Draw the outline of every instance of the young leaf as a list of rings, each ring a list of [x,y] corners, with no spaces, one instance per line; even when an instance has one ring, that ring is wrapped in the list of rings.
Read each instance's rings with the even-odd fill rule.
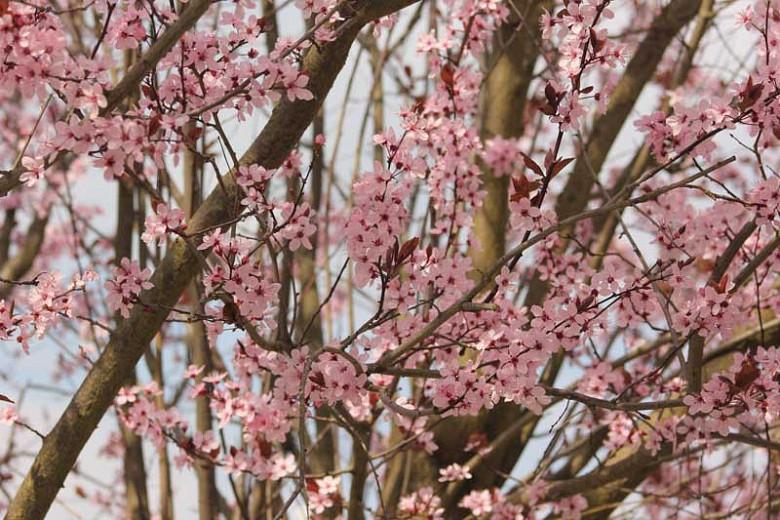
[[[525,165],[529,168],[535,173],[540,176],[544,175],[542,168],[529,156],[523,152],[520,152],[523,159]]]
[[[564,168],[574,160],[574,158],[565,158],[554,162],[551,169],[551,178],[553,178],[559,174]]]

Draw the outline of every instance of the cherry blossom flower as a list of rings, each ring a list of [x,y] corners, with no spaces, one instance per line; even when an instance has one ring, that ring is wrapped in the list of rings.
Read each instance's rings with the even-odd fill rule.
[[[447,482],[465,480],[470,479],[472,476],[467,467],[462,466],[458,464],[452,464],[438,471],[440,472],[439,482]]]
[[[158,243],[172,231],[181,231],[184,227],[184,213],[179,209],[175,208],[171,209],[165,203],[159,203],[155,208],[155,212],[147,217],[145,223],[145,230],[142,236],[142,240],[149,244]]]
[[[152,283],[148,281],[151,277],[151,270],[148,268],[141,270],[137,262],[131,261],[124,257],[119,265],[113,269],[113,278],[107,281],[105,285],[107,292],[107,305],[112,312],[119,312],[123,317],[128,318],[130,307],[142,290],[152,288]]]

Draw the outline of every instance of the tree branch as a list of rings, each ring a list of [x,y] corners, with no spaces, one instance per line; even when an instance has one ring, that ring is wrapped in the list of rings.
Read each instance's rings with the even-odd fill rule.
[[[139,298],[147,304],[135,305],[128,319],[119,323],[116,331],[51,432],[47,435],[42,447],[8,507],[5,520],[24,520],[44,518],[79,454],[122,385],[165,320],[169,311],[200,269],[200,264],[191,246],[180,239],[173,243],[152,277],[153,288],[144,291]],[[415,2],[415,0],[394,0],[385,2],[360,2],[361,9],[351,18],[344,22],[338,38],[318,48],[313,46],[305,56],[303,66],[310,78],[308,87],[315,97],[310,101],[290,101],[285,99],[275,108],[267,124],[240,160],[241,165],[259,164],[267,168],[277,168],[297,143],[319,108],[345,62],[352,44],[361,28],[371,21]],[[235,217],[239,190],[233,175],[229,173],[204,202],[187,225],[192,237],[205,229],[221,225]]]

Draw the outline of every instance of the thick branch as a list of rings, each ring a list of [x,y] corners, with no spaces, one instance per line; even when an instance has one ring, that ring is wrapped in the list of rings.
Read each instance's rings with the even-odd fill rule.
[[[28,272],[31,268],[42,246],[49,217],[48,211],[44,216],[36,216],[30,225],[27,231],[25,240],[20,250],[3,265],[0,267],[0,280],[6,280],[10,282],[16,282],[21,280]],[[0,283],[0,299],[7,298],[13,288],[13,283]]]
[[[120,323],[104,351],[89,373],[55,426],[46,438],[28,473],[10,504],[5,519],[10,520],[25,520],[44,517],[80,452],[149,343],[161,327],[169,311],[199,270],[198,260],[190,245],[179,239],[171,247],[152,277],[154,287],[141,293],[142,304],[135,305],[129,318]],[[297,143],[314,116],[345,62],[352,43],[360,29],[368,22],[411,4],[415,0],[396,0],[378,3],[373,2],[344,23],[337,39],[318,48],[314,47],[307,53],[303,65],[310,77],[309,88],[315,96],[313,100],[291,102],[285,99],[274,110],[266,126],[241,159],[241,164],[259,164],[267,168],[278,167]],[[197,211],[187,226],[192,235],[229,221],[235,217],[239,190],[232,175],[227,175]]]

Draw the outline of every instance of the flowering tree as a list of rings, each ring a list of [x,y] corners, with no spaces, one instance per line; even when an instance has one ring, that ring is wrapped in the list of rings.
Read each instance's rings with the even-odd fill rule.
[[[5,364],[0,374],[0,506],[9,520],[36,519],[88,510],[106,518],[173,519],[372,518],[416,519],[777,518],[780,513],[780,173],[780,3],[776,0],[233,0],[38,1],[0,0],[0,195],[0,337]],[[27,397],[42,390],[65,397],[52,418]],[[103,446],[98,456],[81,453],[93,433]]]

